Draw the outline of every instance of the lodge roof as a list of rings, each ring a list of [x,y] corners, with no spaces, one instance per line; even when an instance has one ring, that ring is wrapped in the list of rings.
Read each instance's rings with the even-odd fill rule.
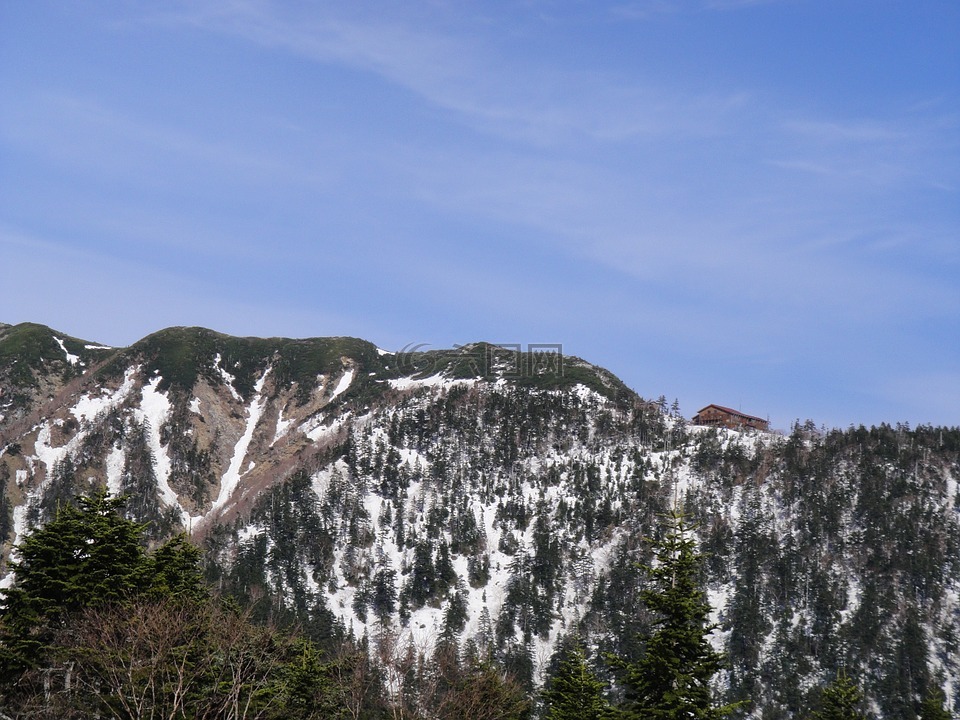
[[[715,408],[723,412],[737,417],[751,420],[766,423],[766,419],[744,413],[743,412],[715,404],[711,404],[698,411],[697,415],[699,415],[710,408]]]

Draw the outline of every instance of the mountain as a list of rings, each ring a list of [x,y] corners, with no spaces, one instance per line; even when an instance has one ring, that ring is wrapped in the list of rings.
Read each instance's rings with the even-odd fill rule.
[[[200,328],[168,328],[125,348],[111,348],[31,324],[0,326],[0,534],[6,556],[20,537],[51,518],[60,504],[98,484],[128,495],[127,512],[147,526],[153,542],[185,529],[205,550],[208,581],[252,607],[257,618],[298,622],[319,637],[350,632],[381,648],[390,636],[424,652],[441,637],[488,651],[532,688],[549,677],[557,648],[579,635],[595,658],[637,655],[651,623],[640,602],[652,537],[660,535],[663,514],[678,504],[693,518],[706,562],[704,581],[718,627],[710,638],[731,660],[716,686],[729,699],[751,698],[744,717],[803,718],[823,685],[842,668],[864,688],[876,718],[914,718],[924,693],[937,685],[960,710],[960,428],[889,426],[827,430],[807,421],[779,434],[692,426],[662,400],[644,400],[607,371],[575,357],[478,343],[449,350],[388,352],[355,338],[236,338]]]

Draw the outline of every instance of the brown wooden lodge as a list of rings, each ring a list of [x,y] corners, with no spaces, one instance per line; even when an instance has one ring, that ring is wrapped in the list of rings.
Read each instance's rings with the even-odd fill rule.
[[[746,428],[750,428],[765,431],[769,431],[769,421],[722,406],[711,404],[701,409],[692,419],[693,424],[698,425],[721,427],[738,430]]]

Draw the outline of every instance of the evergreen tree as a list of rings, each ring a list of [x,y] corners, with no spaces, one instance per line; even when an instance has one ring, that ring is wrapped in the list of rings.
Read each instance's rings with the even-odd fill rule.
[[[943,691],[939,688],[933,688],[927,694],[921,706],[919,716],[919,720],[951,720],[953,716],[945,707],[945,699]]]
[[[676,511],[669,515],[664,537],[653,546],[657,565],[647,568],[651,585],[641,593],[642,600],[657,617],[656,630],[647,640],[645,653],[639,661],[624,664],[626,669],[625,682],[628,700],[623,716],[631,720],[677,720],[688,718],[714,720],[727,716],[741,704],[717,706],[711,701],[710,680],[723,666],[723,657],[708,643],[707,636],[713,627],[708,624],[710,608],[699,582],[701,558],[684,515]]]
[[[98,491],[91,496],[77,498],[77,505],[62,505],[54,519],[25,538],[17,548],[18,560],[11,564],[15,579],[12,588],[4,590],[0,614],[0,682],[10,682],[21,672],[42,662],[45,646],[69,614],[96,605],[122,601],[146,586],[148,566],[141,540],[143,526],[126,519],[118,513],[124,499],[110,497],[106,491]]]
[[[332,663],[323,662],[322,654],[313,643],[306,639],[299,639],[294,648],[294,657],[284,665],[279,673],[283,690],[280,706],[283,710],[283,716],[289,720],[297,719],[338,720],[347,717],[347,710],[340,702],[332,675],[334,668]]]
[[[166,597],[182,601],[201,602],[210,595],[204,583],[201,569],[202,563],[202,551],[191,543],[185,534],[179,534],[165,543],[155,551],[149,559],[148,570],[150,577],[150,585],[149,590],[152,595]]]
[[[581,645],[577,643],[569,650],[544,694],[548,710],[544,720],[601,720],[610,717],[610,708],[604,697],[605,683],[598,679],[588,665]]]
[[[823,691],[821,708],[813,714],[814,720],[866,720],[866,716],[857,709],[862,705],[863,697],[858,687],[842,669],[838,672],[836,679]]]

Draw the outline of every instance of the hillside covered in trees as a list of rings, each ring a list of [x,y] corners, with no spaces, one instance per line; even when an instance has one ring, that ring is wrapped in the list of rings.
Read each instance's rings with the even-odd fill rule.
[[[412,697],[409,713],[447,717],[422,698],[462,686],[503,692],[505,707],[546,717],[563,677],[581,664],[603,704],[630,709],[644,691],[634,681],[666,613],[651,602],[672,511],[682,508],[700,561],[694,585],[703,591],[705,636],[720,659],[711,672],[710,701],[736,717],[805,718],[826,708],[826,689],[863,695],[856,708],[877,718],[915,718],[935,705],[960,710],[960,429],[890,425],[828,429],[797,422],[783,433],[740,432],[691,425],[665,402],[641,399],[609,373],[582,360],[475,345],[453,351],[393,355],[356,339],[239,339],[189,327],[162,331],[128,348],[106,348],[34,325],[0,329],[0,539],[5,540],[7,604],[18,597],[12,571],[39,530],[61,519],[73,500],[102,488],[128,497],[119,512],[137,528],[138,570],[111,589],[139,608],[134,614],[111,602],[65,608],[86,643],[100,629],[148,620],[172,629],[179,602],[158,568],[166,562],[198,568],[197,635],[207,643],[267,643],[272,683],[291,676],[298,661],[313,675],[371,683],[364,717],[398,717],[399,698]],[[197,647],[189,662],[213,662],[204,682],[226,671],[223,652]],[[82,643],[54,627],[42,629],[41,643]],[[292,680],[250,693],[264,699],[290,691]],[[40,605],[30,623],[51,613]]]

